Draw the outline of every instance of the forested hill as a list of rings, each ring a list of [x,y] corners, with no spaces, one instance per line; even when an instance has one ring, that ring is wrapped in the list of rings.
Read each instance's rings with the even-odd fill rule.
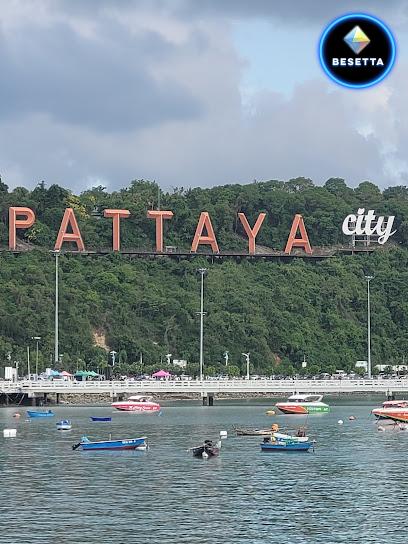
[[[366,284],[363,274],[372,273],[372,350],[374,363],[395,364],[408,354],[408,188],[394,187],[381,191],[371,183],[363,182],[355,189],[348,188],[342,179],[331,179],[322,187],[315,187],[310,180],[301,178],[284,183],[277,181],[188,190],[178,189],[164,194],[153,182],[135,181],[126,189],[110,194],[100,187],[75,195],[59,186],[40,183],[32,192],[20,187],[10,191],[3,182],[0,186],[0,244],[6,249],[8,242],[8,207],[26,205],[35,211],[37,219],[33,227],[18,234],[35,250],[15,255],[5,250],[0,254],[0,363],[5,365],[7,352],[24,367],[27,344],[31,345],[35,359],[33,336],[40,336],[40,367],[49,366],[52,359],[53,329],[54,259],[48,250],[52,250],[65,207],[74,208],[87,249],[110,248],[112,241],[112,221],[102,216],[104,208],[129,209],[132,215],[121,222],[121,244],[124,249],[155,247],[155,223],[145,217],[148,209],[160,207],[174,212],[174,218],[165,222],[165,243],[189,250],[200,212],[209,211],[221,251],[247,249],[247,241],[236,215],[244,211],[251,226],[261,211],[268,214],[257,238],[257,244],[283,250],[295,212],[303,214],[312,246],[326,246],[346,243],[341,232],[343,218],[359,208],[374,209],[377,214],[394,215],[396,232],[391,245],[370,255],[333,258],[317,262],[295,259],[288,263],[228,260],[214,265],[199,256],[190,261],[129,259],[119,254],[97,257],[61,255],[60,334],[61,369],[102,368],[108,363],[107,349],[119,352],[122,371],[140,372],[158,368],[167,353],[189,360],[192,371],[198,359],[198,340],[199,278],[195,270],[204,264],[208,269],[205,285],[205,361],[208,374],[222,371],[223,352],[229,351],[230,373],[245,369],[241,353],[250,351],[255,373],[281,373],[298,371],[304,354],[309,362],[308,373],[353,368],[356,360],[366,359]]]

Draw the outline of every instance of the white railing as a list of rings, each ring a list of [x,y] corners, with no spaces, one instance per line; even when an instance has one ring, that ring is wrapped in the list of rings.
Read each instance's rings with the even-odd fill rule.
[[[267,380],[165,380],[155,381],[151,380],[141,381],[87,381],[83,382],[69,381],[27,381],[12,382],[0,381],[0,392],[8,393],[17,392],[34,392],[99,393],[107,392],[111,393],[164,392],[237,392],[247,393],[256,392],[322,392],[326,393],[368,391],[408,391],[408,379],[336,380]]]

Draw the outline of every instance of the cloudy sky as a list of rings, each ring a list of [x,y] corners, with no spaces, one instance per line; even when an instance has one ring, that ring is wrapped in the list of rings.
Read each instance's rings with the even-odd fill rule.
[[[126,186],[133,179],[155,179],[163,188],[204,186],[306,176],[321,184],[329,177],[344,177],[351,186],[368,179],[382,186],[408,184],[408,99],[408,0],[365,0],[340,2],[331,0],[153,0],[5,0],[0,13],[0,173],[11,188],[20,185],[32,187],[40,180],[63,185],[77,192],[101,183],[111,190]],[[355,9],[380,16],[392,29],[398,44],[397,64],[387,79],[373,89],[361,90],[342,89],[330,81],[320,67],[316,51],[321,31],[335,17]]]

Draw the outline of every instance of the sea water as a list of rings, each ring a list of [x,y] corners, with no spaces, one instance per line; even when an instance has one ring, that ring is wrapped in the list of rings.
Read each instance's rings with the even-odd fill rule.
[[[378,431],[369,411],[384,399],[359,401],[329,399],[332,408],[330,413],[310,416],[266,416],[265,411],[273,407],[273,401],[251,401],[218,402],[212,407],[203,407],[194,402],[170,403],[163,408],[161,416],[112,412],[110,407],[55,407],[55,418],[25,420],[25,409],[0,408],[0,428],[17,427],[17,438],[0,438],[0,543],[81,543],[99,544],[103,542],[128,543],[245,543],[314,544],[359,543],[406,544],[408,540],[405,524],[408,495],[407,457],[408,447],[408,431]],[[317,440],[315,453],[261,453],[259,437],[235,437],[233,426],[266,428],[276,421],[283,428],[293,428],[306,423],[308,435]],[[82,452],[71,448],[84,435],[96,440],[148,436],[149,448],[147,452]],[[217,439],[221,430],[228,430],[228,438],[222,441],[221,457],[206,460],[193,458],[188,449],[201,443],[203,439]],[[71,419],[74,428],[67,432],[58,431],[55,424],[60,419]],[[112,416],[112,422],[90,422],[90,415]],[[23,415],[19,420],[12,417],[17,410]]]

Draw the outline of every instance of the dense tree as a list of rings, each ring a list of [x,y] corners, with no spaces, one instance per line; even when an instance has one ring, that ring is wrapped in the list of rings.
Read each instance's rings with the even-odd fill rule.
[[[253,372],[265,374],[293,374],[303,372],[331,372],[336,369],[351,370],[357,360],[366,359],[366,285],[363,274],[372,273],[372,348],[374,363],[395,364],[408,355],[408,203],[407,187],[394,187],[382,192],[370,182],[363,182],[353,191],[342,179],[332,178],[322,187],[316,187],[307,178],[297,178],[286,183],[274,180],[246,185],[230,185],[208,189],[178,189],[165,193],[154,183],[144,180],[134,180],[129,188],[109,194],[103,186],[90,189],[78,196],[65,189],[42,182],[32,191],[19,187],[10,192],[5,184],[0,185],[0,239],[3,249],[0,255],[0,365],[8,364],[8,354],[26,371],[26,345],[35,349],[32,336],[41,336],[39,362],[41,369],[51,365],[53,360],[54,260],[51,253],[65,207],[74,207],[87,248],[110,248],[113,221],[103,217],[103,208],[127,208],[133,215],[121,222],[122,248],[154,248],[155,222],[146,218],[146,211],[159,205],[174,212],[173,219],[165,222],[165,244],[189,249],[200,211],[209,211],[221,250],[246,249],[248,241],[236,214],[243,210],[252,226],[261,210],[268,214],[257,239],[258,245],[283,249],[295,213],[302,213],[313,245],[328,246],[348,243],[341,234],[342,218],[361,207],[396,216],[396,233],[387,249],[370,255],[341,257],[314,262],[300,259],[284,262],[243,261],[226,260],[212,264],[202,257],[178,262],[170,259],[130,260],[124,255],[109,254],[105,257],[61,256],[60,329],[61,366],[73,371],[83,368],[106,370],[111,361],[108,352],[113,349],[118,353],[115,371],[139,373],[165,366],[166,354],[189,361],[187,372],[197,373],[199,357],[199,277],[196,271],[200,265],[209,268],[205,283],[205,367],[213,373],[246,374],[242,352],[250,352]],[[33,228],[17,233],[36,250],[15,255],[7,251],[8,209],[12,205],[30,205],[38,218]],[[304,355],[310,363],[306,371],[300,368]],[[224,367],[223,354],[229,350],[229,367]]]

